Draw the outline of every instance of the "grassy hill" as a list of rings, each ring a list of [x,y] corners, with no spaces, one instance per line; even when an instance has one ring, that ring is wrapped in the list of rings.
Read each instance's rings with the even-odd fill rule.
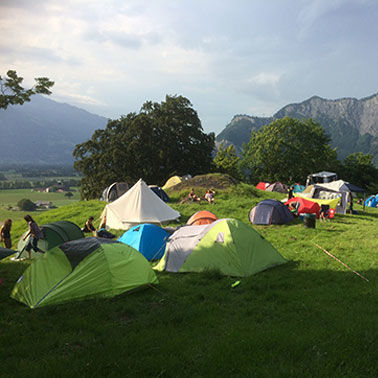
[[[1,377],[28,376],[145,376],[162,377],[185,376],[325,376],[376,377],[378,373],[376,354],[378,289],[377,279],[378,221],[378,209],[363,210],[356,205],[359,215],[337,215],[331,222],[317,223],[315,229],[304,228],[300,220],[284,226],[255,227],[288,260],[287,264],[241,280],[239,286],[231,287],[237,278],[222,276],[212,271],[199,274],[158,273],[159,285],[109,299],[88,300],[32,310],[8,297],[14,285],[29,263],[6,261],[0,262],[0,300],[2,304],[0,316],[0,354],[4,356],[0,369]],[[186,187],[174,188],[169,194],[172,200],[171,206],[180,211],[182,224],[198,209],[208,209],[220,217],[233,217],[248,223],[248,212],[257,203],[266,198],[283,198],[282,194],[261,192],[246,184],[230,184],[221,189],[216,188],[216,205],[179,202],[189,193]],[[98,201],[85,201],[44,212],[35,218],[41,224],[57,220],[69,220],[81,225],[89,215],[100,216],[105,203]],[[314,243],[320,245],[367,278],[368,283],[325,254]],[[12,236],[15,242],[25,229],[25,221],[16,221],[12,230]],[[196,185],[188,183],[200,194],[209,184],[205,182]]]

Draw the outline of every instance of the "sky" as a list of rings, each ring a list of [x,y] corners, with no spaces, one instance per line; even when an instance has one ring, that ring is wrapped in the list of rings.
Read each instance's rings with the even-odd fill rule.
[[[47,77],[55,82],[51,99],[73,105],[105,117],[116,119],[131,112],[138,112],[145,101],[162,102],[167,95],[181,95],[189,99],[200,118],[205,132],[220,133],[235,115],[270,116],[287,104],[301,102],[315,95],[329,99],[348,97],[363,98],[378,92],[378,0],[148,0],[0,0],[0,75],[4,76],[10,68],[24,78],[25,87],[33,85],[35,77]]]

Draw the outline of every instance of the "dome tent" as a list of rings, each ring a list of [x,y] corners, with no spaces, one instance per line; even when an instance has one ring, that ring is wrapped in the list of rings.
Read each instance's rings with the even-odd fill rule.
[[[288,186],[279,182],[275,182],[268,185],[265,190],[269,192],[269,191],[273,191],[283,193],[287,193],[289,188],[288,187]]]
[[[15,253],[17,252],[11,249],[0,247],[0,260],[1,260]]]
[[[270,184],[271,183],[265,182],[259,182],[256,186],[257,189],[263,190],[265,191],[266,189]]]
[[[166,192],[160,187],[156,185],[149,185],[149,187],[159,198],[165,202],[170,202],[170,199]]]
[[[218,220],[217,216],[211,212],[206,210],[202,210],[197,212],[190,217],[187,222],[187,225],[198,225],[209,224],[217,220]]]
[[[365,206],[370,207],[377,207],[378,203],[378,193],[377,195],[373,195],[366,199],[365,204]]]
[[[276,249],[253,228],[236,219],[221,219],[207,225],[181,227],[171,235],[167,242],[167,246],[163,257],[154,269],[161,271],[178,272],[199,272],[210,269],[215,269],[226,275],[241,277],[249,276],[269,268],[287,262]]]
[[[166,190],[182,182],[183,181],[181,177],[176,175],[169,178],[163,186],[162,189],[165,190]]]
[[[51,223],[40,226],[43,232],[44,237],[38,241],[38,247],[44,251],[51,249],[56,246],[68,241],[79,239],[84,237],[84,236],[80,228],[75,224],[69,221],[59,221]],[[23,239],[27,233],[26,231],[21,237],[18,243],[18,247],[17,248],[18,252],[17,259],[27,257],[27,253],[25,249],[29,241],[29,237],[24,241]],[[41,256],[42,255],[31,250],[31,257]]]
[[[141,224],[131,228],[122,235],[118,240],[118,241],[126,244],[134,248],[138,251],[148,260],[153,260],[160,259],[163,255],[165,250],[166,242],[167,238],[168,240],[169,235],[164,229],[158,226],[151,224]]]
[[[259,225],[282,224],[288,223],[294,219],[293,215],[288,208],[281,202],[277,200],[272,199],[268,199],[262,201],[252,208],[249,214],[249,220],[254,224]]]
[[[101,199],[102,201],[111,202],[112,202],[120,197],[126,192],[129,190],[130,186],[127,182],[115,182],[105,188],[102,194]]]
[[[131,247],[121,243],[104,239],[91,237],[68,242],[54,248],[30,265],[17,282],[12,292],[11,297],[33,308],[53,304],[58,304],[80,299],[96,297],[112,297],[141,286],[158,282],[155,274],[147,261],[141,254]]]

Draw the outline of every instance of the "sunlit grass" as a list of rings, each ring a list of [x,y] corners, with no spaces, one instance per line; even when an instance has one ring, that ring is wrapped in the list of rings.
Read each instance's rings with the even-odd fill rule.
[[[281,226],[255,227],[288,260],[286,264],[240,280],[240,284],[232,287],[237,278],[222,276],[216,271],[188,274],[158,273],[159,285],[110,299],[99,299],[76,302],[32,310],[8,297],[13,287],[28,263],[3,260],[0,264],[0,276],[3,280],[0,290],[0,352],[3,357],[0,367],[0,376],[151,376],[155,377],[236,376],[374,377],[378,375],[376,350],[378,331],[377,321],[378,294],[378,209],[365,209],[356,205],[358,215],[337,215],[329,222],[317,222],[315,229],[305,228],[300,220]],[[182,213],[180,224],[185,223],[194,212],[204,208],[213,212],[220,218],[227,217],[237,218],[247,223],[249,210],[264,198],[284,198],[282,194],[262,192],[244,184],[216,193],[216,204],[178,203],[188,192],[171,193],[171,206]],[[60,220],[69,220],[80,225],[91,215],[98,219],[106,203],[98,201],[82,201],[37,215],[39,224]],[[368,283],[324,253],[315,243],[321,246],[367,278]],[[12,234],[15,240],[25,229],[24,220],[14,223]]]

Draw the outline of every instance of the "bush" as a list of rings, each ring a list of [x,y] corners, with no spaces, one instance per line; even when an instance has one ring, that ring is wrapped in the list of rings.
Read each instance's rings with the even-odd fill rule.
[[[18,206],[20,210],[29,211],[34,211],[36,210],[36,206],[34,202],[33,202],[29,199],[21,199],[21,200],[17,202],[17,206]]]
[[[66,194],[65,192],[65,197],[72,197],[73,196],[72,192],[67,192]]]

